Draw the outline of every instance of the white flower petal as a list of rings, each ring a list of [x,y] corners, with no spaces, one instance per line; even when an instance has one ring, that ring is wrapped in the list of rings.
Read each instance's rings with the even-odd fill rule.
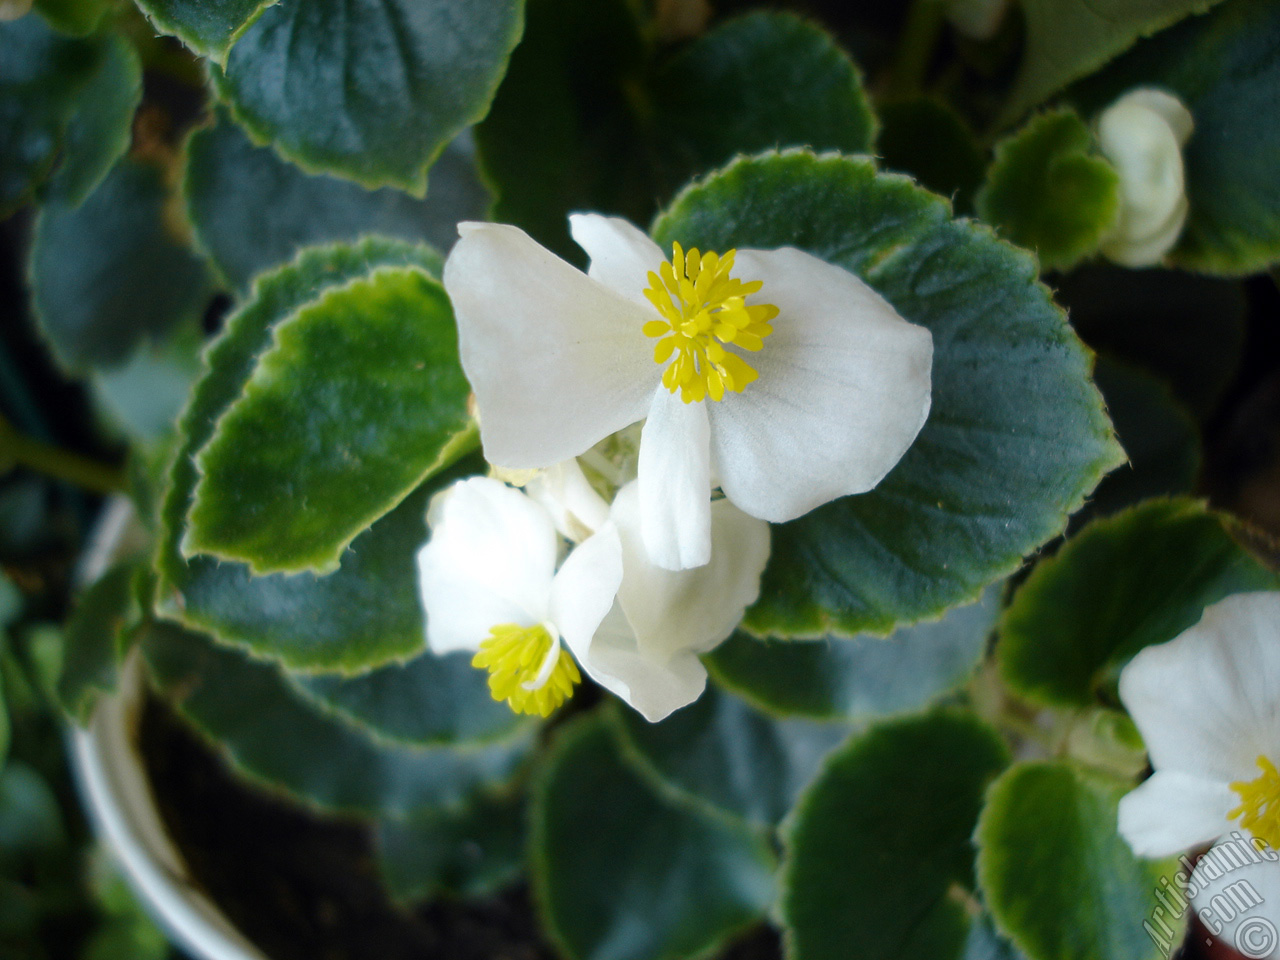
[[[864,492],[874,487],[900,459],[922,428],[930,408],[932,339],[928,329],[904,321],[885,300],[854,274],[793,248],[771,251],[740,250],[734,276],[765,283],[752,302],[772,303],[781,310],[761,351],[746,356],[760,376],[740,393],[727,394],[723,401],[709,404],[714,458],[724,493],[747,513],[774,522],[788,521],[840,496]]]
[[[1143,649],[1121,670],[1119,695],[1144,738],[1153,767],[1226,783],[1257,777],[1256,757],[1267,754],[1276,762],[1280,739],[1280,623],[1280,591],[1233,595],[1205,609],[1202,620],[1170,642]]]
[[[1274,851],[1259,852],[1250,848],[1248,838],[1234,838],[1217,845],[1200,858],[1190,878],[1193,892],[1191,900],[1201,922],[1218,942],[1227,944],[1242,956],[1259,960],[1280,960],[1280,862],[1276,862]]]
[[[573,549],[556,574],[551,586],[549,618],[572,651],[588,647],[599,625],[612,606],[623,576],[622,550],[617,532],[611,524]]]
[[[559,538],[546,511],[523,494],[489,478],[475,477],[457,483],[432,503],[432,537],[418,553],[419,584],[427,622],[427,644],[437,653],[477,648],[493,626],[504,623],[537,624],[546,618]]]
[[[594,681],[626,702],[651,722],[661,721],[673,711],[696,700],[705,688],[707,674],[705,668],[694,654],[687,652],[680,653],[664,662],[655,661],[640,651],[634,634],[619,605],[615,604],[598,629],[591,643],[584,649],[571,648],[583,669]]]
[[[497,224],[465,223],[444,267],[444,281],[457,318],[462,366],[475,393],[485,457],[494,464],[511,468],[545,467],[578,455],[603,438],[644,417],[661,372],[652,360],[652,349],[641,328],[652,314],[591,279],[536,243],[518,228]]]
[[[1233,827],[1226,814],[1238,804],[1239,799],[1225,782],[1205,779],[1177,771],[1158,770],[1147,780],[1120,800],[1117,828],[1138,856],[1155,858],[1168,856],[1214,840],[1228,832]]]
[[[587,275],[639,305],[651,314],[650,319],[656,318],[656,312],[642,293],[649,286],[648,273],[657,270],[665,258],[662,250],[642,231],[624,219],[593,214],[572,214],[570,218],[570,229],[574,240],[591,257]]]
[[[524,486],[525,493],[548,511],[560,533],[572,541],[581,542],[604,525],[609,515],[609,505],[590,484],[575,458],[553,465],[540,472]]]
[[[658,664],[672,660],[683,654],[708,652],[729,636],[759,593],[760,578],[771,550],[769,524],[745,514],[726,499],[711,504],[711,552],[707,565],[683,571],[664,570],[650,561],[641,536],[643,520],[639,488],[634,482],[620,490],[614,502],[611,513],[621,535],[624,575],[617,599],[636,639],[637,651]]]
[[[638,460],[640,523],[643,541],[652,562],[671,571],[705,565],[711,553],[711,531],[710,428],[705,403],[686,403],[660,386],[654,393],[650,410],[642,431]]]

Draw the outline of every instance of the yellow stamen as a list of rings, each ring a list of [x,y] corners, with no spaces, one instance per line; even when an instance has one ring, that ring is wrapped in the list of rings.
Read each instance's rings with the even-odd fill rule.
[[[1280,849],[1280,773],[1266,756],[1259,756],[1256,763],[1262,771],[1261,775],[1251,781],[1234,782],[1229,785],[1241,798],[1242,803],[1227,815],[1230,821],[1240,817],[1240,825],[1274,849]]]
[[[661,381],[671,393],[679,392],[684,403],[722,399],[726,390],[740,392],[758,376],[755,370],[735,353],[724,349],[726,343],[751,352],[759,351],[772,329],[769,323],[780,311],[772,304],[746,304],[745,298],[760,291],[762,281],[744,282],[731,276],[736,249],[721,256],[713,252],[685,251],[675,242],[671,261],[663,263],[658,272],[650,272],[644,295],[663,318],[645,323],[642,330],[646,336],[659,338],[654,351],[654,362],[661,365],[670,360]]]
[[[582,680],[575,662],[543,624],[525,628],[516,624],[501,624],[493,627],[472,660],[473,667],[489,669],[489,689],[495,700],[505,700],[514,712],[547,717],[571,695],[575,685]]]

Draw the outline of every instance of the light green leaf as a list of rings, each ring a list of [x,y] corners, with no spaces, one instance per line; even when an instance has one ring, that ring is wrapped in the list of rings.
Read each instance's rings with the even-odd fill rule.
[[[524,863],[527,812],[522,792],[493,797],[479,796],[462,808],[427,811],[406,822],[384,822],[377,825],[378,867],[390,894],[396,901],[415,902],[443,896],[476,897],[488,895],[515,879]]]
[[[1185,17],[1205,11],[1219,0],[1020,0],[1026,19],[1026,38],[1021,67],[1005,112],[1010,121],[1069,83],[1091,73],[1135,43],[1139,38],[1153,34]]]
[[[424,202],[391,187],[373,191],[330,176],[310,176],[266,147],[255,147],[240,127],[219,110],[212,125],[196,130],[188,140],[184,191],[197,239],[233,288],[244,289],[255,274],[290,259],[301,247],[324,242],[353,241],[367,232],[414,241],[422,240],[446,250],[456,238],[456,224],[461,220],[482,219],[489,197],[479,180],[471,147],[460,139],[449,146],[432,169],[428,197]]]
[[[1128,787],[1081,773],[1062,763],[1027,763],[1010,768],[992,787],[975,834],[981,890],[999,928],[1031,960],[1161,960],[1168,955],[1143,929],[1159,906],[1160,878],[1172,872],[1173,863],[1139,861],[1116,831],[1118,799]]]
[[[524,721],[503,702],[494,700],[488,689],[488,672],[471,666],[471,653],[461,652],[440,656],[427,651],[402,664],[392,664],[349,678],[333,675],[289,675],[301,693],[332,713],[367,730],[373,736],[406,745],[425,745],[489,739],[505,735]]]
[[[672,192],[694,175],[724,164],[737,154],[793,145],[852,153],[870,153],[877,126],[857,67],[824,28],[787,12],[759,11],[725,21],[658,66],[652,82],[653,124],[666,192]]]
[[[57,201],[45,205],[37,218],[29,268],[36,318],[59,363],[70,372],[122,365],[144,342],[160,340],[185,323],[196,323],[204,310],[211,285],[205,268],[174,231],[166,213],[167,193],[162,171],[148,164],[127,160],[120,163],[82,205],[73,208]]]
[[[560,730],[533,798],[532,829],[533,883],[546,928],[568,960],[681,960],[709,953],[738,931],[761,918],[774,896],[772,856],[762,838],[730,823],[663,800],[648,783],[623,762],[607,722],[597,714]]]
[[[385,267],[419,266],[430,271],[439,269],[439,257],[427,248],[372,238],[353,247],[337,246],[305,250],[294,262],[260,278],[246,304],[227,320],[223,335],[205,352],[206,374],[197,385],[179,424],[182,441],[172,467],[171,482],[163,507],[157,602],[162,615],[298,669],[356,672],[420,652],[424,637],[414,558],[426,538],[425,509],[433,483],[412,495],[350,545],[338,571],[321,578],[309,573],[252,577],[246,566],[198,556],[184,559],[177,548],[198,476],[192,456],[207,443],[221,414],[233,404],[251,375],[258,356],[271,347],[273,326],[322,297],[324,292]],[[466,473],[461,468],[432,482],[441,485]]]
[[[81,91],[90,83],[101,65],[105,47],[97,41],[68,39],[53,30],[38,16],[24,16],[10,22],[0,22],[0,218],[14,211],[54,169]]]
[[[1067,270],[1095,252],[1115,223],[1119,210],[1119,174],[1095,147],[1093,135],[1078,116],[1069,110],[1056,110],[1034,117],[1026,126],[996,146],[995,159],[976,199],[979,215],[998,230],[1004,238],[1036,252],[1044,270]]]
[[[136,0],[137,4],[160,32],[178,37],[190,48],[201,55],[222,62],[231,46],[240,36],[274,0]]]
[[[511,779],[522,765],[531,741],[525,732],[483,747],[398,747],[373,740],[343,722],[335,720],[300,698],[276,667],[171,625],[154,624],[143,635],[140,645],[154,680],[177,708],[201,733],[218,745],[236,770],[253,782],[282,791],[320,810],[405,820],[424,810],[459,805],[481,790],[493,788]]]
[[[1218,6],[1204,17],[1191,18],[1141,44],[1073,92],[1085,108],[1098,111],[1135,86],[1156,86],[1176,95],[1190,111],[1196,128],[1183,150],[1189,217],[1178,243],[1168,258],[1174,265],[1197,271],[1229,275],[1253,274],[1280,261],[1280,184],[1275,176],[1275,158],[1280,151],[1280,62],[1272,54],[1280,38],[1280,7],[1268,0],[1234,0]]]
[[[485,115],[523,28],[523,0],[470,0],[463,17],[453,0],[279,0],[246,29],[227,56],[225,70],[213,69],[215,89],[257,141],[271,143],[280,153],[310,171],[341,175],[371,188],[395,185],[421,196],[426,190],[427,170],[449,140]]]
[[[959,713],[937,713],[879,725],[832,756],[797,808],[787,838],[787,854],[783,867],[783,921],[792,960],[846,960],[854,943],[860,960],[909,960],[923,956],[939,960],[962,957],[969,925],[964,907],[951,888],[971,888],[974,852],[970,839],[980,811],[985,787],[1008,762],[1007,749],[995,732],[976,719]]]
[[[900,627],[890,637],[862,636],[814,641],[759,640],[739,631],[703,660],[715,681],[767,712],[800,718],[860,720],[882,714],[912,711],[923,707],[932,699],[963,681],[979,661],[999,610],[999,588],[989,588],[979,602],[949,610],[942,619]]]
[[[898,175],[879,174],[869,159],[791,151],[743,159],[687,189],[655,224],[654,236],[663,247],[675,241],[702,249],[799,247],[860,275],[906,318],[931,330],[933,336],[932,409],[919,437],[890,475],[868,494],[843,498],[773,530],[772,553],[759,600],[747,613],[745,627],[760,635],[822,636],[831,633],[886,632],[897,623],[937,616],[950,607],[977,599],[983,587],[1015,570],[1023,556],[1059,532],[1103,474],[1123,460],[1090,375],[1091,359],[1040,282],[1034,260],[969,221],[953,221],[947,204]]]
[[[349,543],[421,484],[477,445],[467,406],[470,390],[458,359],[457,331],[449,299],[442,285],[419,267],[386,267],[331,289],[273,326],[271,346],[261,354],[240,396],[218,419],[214,433],[196,455],[197,482],[181,548],[185,556],[201,554],[248,563],[252,574],[335,571]]]
[[[52,197],[68,206],[77,206],[97,188],[128,149],[131,143],[133,118],[142,98],[142,68],[137,52],[122,36],[110,35],[104,39],[101,61],[81,92],[65,132],[64,157],[51,182]]]
[[[66,625],[62,669],[57,688],[58,700],[74,722],[82,726],[87,724],[92,709],[100,695],[111,692],[116,688],[118,664],[127,645],[127,634],[141,622],[142,610],[138,601],[135,579],[139,571],[136,562],[122,562],[108,569],[80,598]]]
[[[1110,518],[1094,521],[1066,543],[1056,555],[1039,563],[1016,593],[1001,622],[997,648],[1002,676],[1013,689],[1038,703],[1072,706],[1092,705],[1100,694],[1114,696],[1112,688],[1120,667],[1145,646],[1170,640],[1200,619],[1204,607],[1234,593],[1275,588],[1280,581],[1228,534],[1226,516],[1211,513],[1200,502],[1180,498],[1153,500]]]
[[[776,719],[758,711],[731,694],[709,687],[698,700],[658,723],[649,723],[633,710],[622,708],[615,711],[624,749],[675,796],[730,813],[754,825],[770,828],[786,816],[829,752],[850,735],[849,725],[796,719]]]
[[[962,960],[1026,960],[1025,956],[1005,938],[996,931],[991,917],[985,913],[972,922],[962,956]]]

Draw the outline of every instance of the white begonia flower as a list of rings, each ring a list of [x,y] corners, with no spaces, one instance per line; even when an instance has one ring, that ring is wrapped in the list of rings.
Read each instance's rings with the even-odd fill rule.
[[[466,222],[444,268],[444,280],[458,320],[462,365],[475,392],[485,457],[504,468],[547,467],[581,454],[609,435],[644,419],[638,462],[641,535],[652,561],[673,571],[706,564],[711,555],[711,492],[713,471],[727,499],[752,516],[775,523],[791,520],[834,498],[870,490],[896,465],[923,425],[929,411],[932,338],[927,330],[904,321],[883,298],[852,273],[796,249],[727,251],[723,256],[675,247],[671,262],[647,235],[621,219],[576,214],[571,220],[573,236],[592,258],[587,276],[546,250],[515,226]]]
[[[573,460],[529,482],[539,499],[486,477],[462,481],[433,498],[429,516],[433,534],[418,556],[420,584],[427,621],[427,642],[433,652],[478,651],[473,664],[490,670],[490,691],[517,711],[547,715],[567,698],[581,677],[560,640],[590,677],[654,722],[696,699],[705,687],[706,671],[697,657],[727,639],[759,592],[759,580],[769,554],[769,526],[721,500],[711,506],[713,549],[708,565],[678,573],[655,567],[640,544],[638,494],[635,481],[622,488],[610,509],[588,484]],[[556,517],[568,537],[585,534],[556,571],[560,542]],[[594,517],[599,529],[586,530],[581,515]]]
[[[1210,842],[1237,828],[1275,849],[1280,847],[1280,693],[1280,591],[1236,594],[1206,608],[1200,621],[1170,642],[1142,649],[1120,673],[1119,694],[1143,737],[1155,773],[1119,803],[1119,830],[1139,856],[1161,857]]]
[[[1116,225],[1100,247],[1110,260],[1132,268],[1156,265],[1178,240],[1188,213],[1182,150],[1194,130],[1192,115],[1175,96],[1154,88],[1138,88],[1121,97],[1100,115],[1097,126],[1099,146],[1104,156],[1114,165],[1119,176],[1120,207]]]

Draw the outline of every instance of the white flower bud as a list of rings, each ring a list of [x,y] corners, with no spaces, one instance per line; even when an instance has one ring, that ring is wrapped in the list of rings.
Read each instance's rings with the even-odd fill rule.
[[[1103,155],[1115,166],[1120,178],[1120,206],[1116,225],[1102,245],[1102,252],[1111,260],[1131,268],[1156,265],[1175,244],[1186,220],[1188,204],[1186,199],[1182,149],[1194,130],[1191,114],[1177,98],[1159,89],[1141,88],[1129,92],[1103,111],[1098,121],[1098,140]]]

